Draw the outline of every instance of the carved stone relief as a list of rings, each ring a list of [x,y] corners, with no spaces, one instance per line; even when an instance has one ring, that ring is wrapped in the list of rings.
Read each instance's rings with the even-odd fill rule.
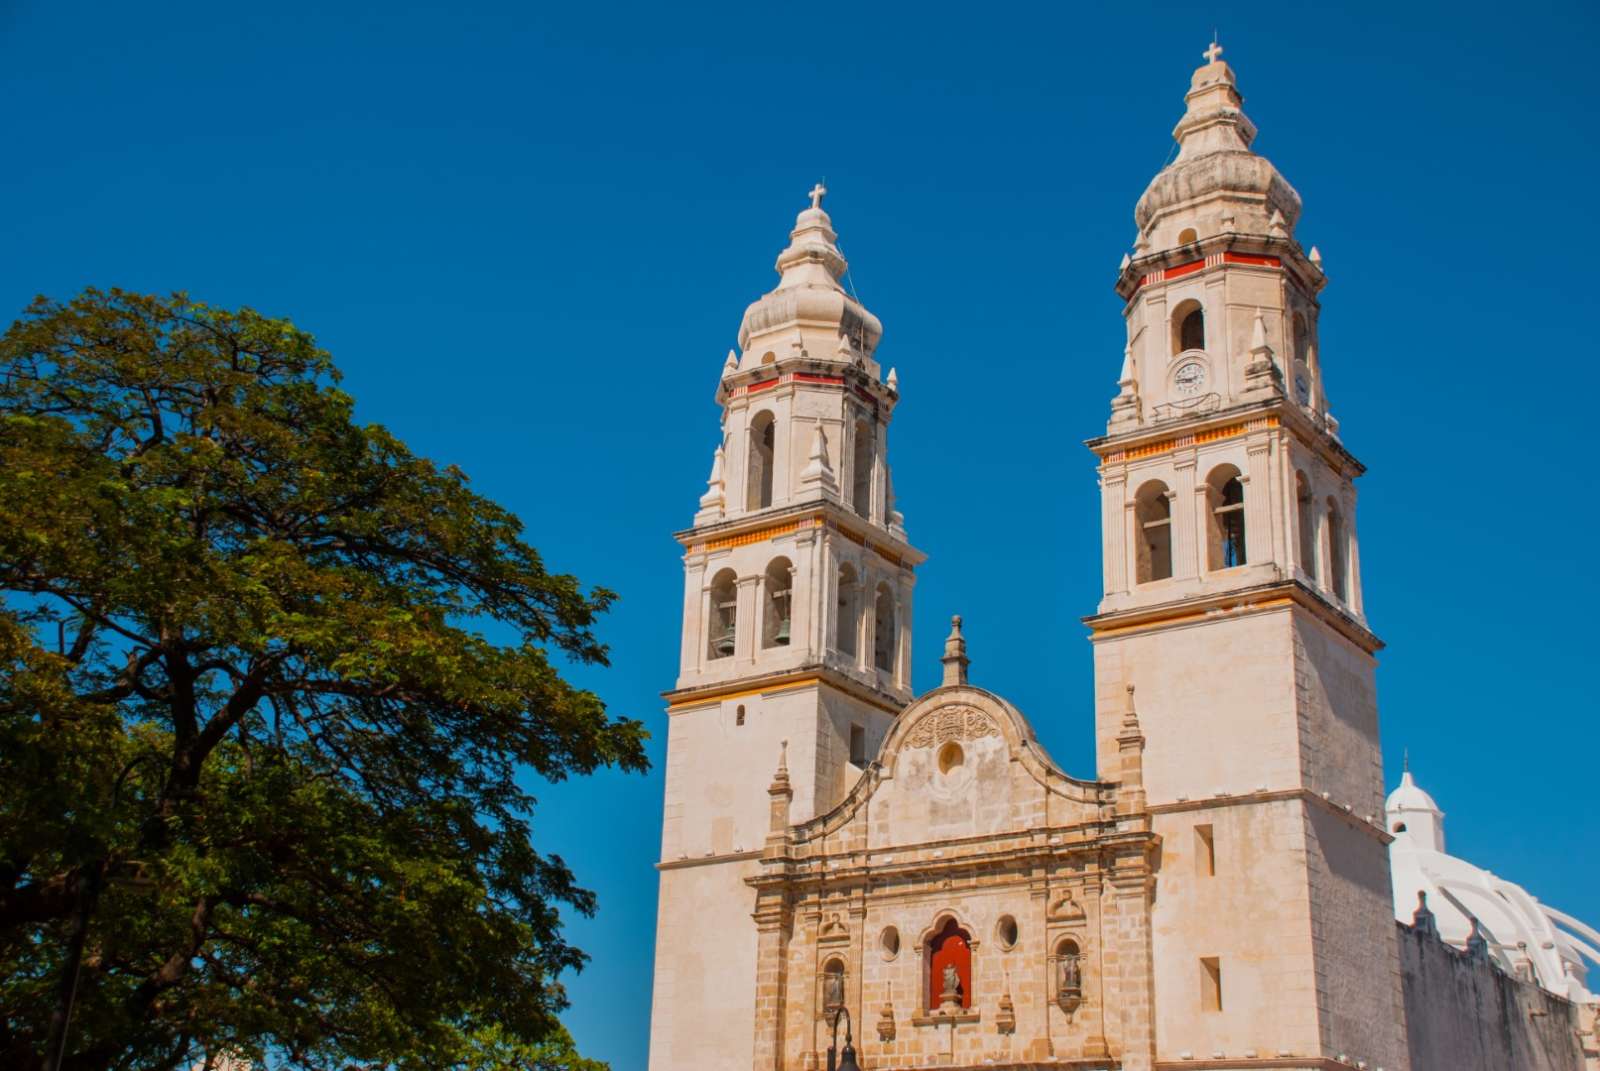
[[[950,706],[929,712],[920,719],[907,738],[907,747],[928,748],[937,746],[951,740],[970,740],[1001,734],[993,716],[974,708],[965,706]]]

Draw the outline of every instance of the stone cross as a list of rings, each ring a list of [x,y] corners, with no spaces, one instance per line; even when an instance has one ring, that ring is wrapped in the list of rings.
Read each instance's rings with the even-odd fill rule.
[[[812,208],[820,208],[822,199],[828,192],[827,188],[819,181],[810,192],[811,204]]]
[[[1223,52],[1223,48],[1214,39],[1209,48],[1203,54],[1209,63],[1215,63]]]

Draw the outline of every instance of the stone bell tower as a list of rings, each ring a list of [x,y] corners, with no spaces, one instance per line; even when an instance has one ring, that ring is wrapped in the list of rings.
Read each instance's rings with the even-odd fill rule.
[[[1093,440],[1102,492],[1103,598],[1092,618],[1100,771],[1115,780],[1118,730],[1130,685],[1147,740],[1142,774],[1155,830],[1163,838],[1152,917],[1157,1061],[1270,1058],[1273,1067],[1317,1067],[1342,1056],[1395,1070],[1406,1065],[1395,929],[1391,909],[1374,678],[1376,639],[1362,611],[1353,481],[1364,469],[1343,443],[1322,387],[1318,343],[1319,295],[1326,281],[1317,249],[1305,250],[1294,235],[1302,200],[1268,160],[1250,150],[1257,130],[1244,113],[1234,74],[1214,44],[1191,80],[1173,162],[1156,176],[1136,206],[1137,238],[1118,275],[1128,338],[1106,435]]]
[[[685,586],[679,675],[668,699],[666,782],[650,1057],[651,1069],[751,1066],[755,1032],[757,934],[751,885],[769,823],[769,781],[785,750],[794,822],[834,807],[875,752],[909,699],[913,570],[925,557],[910,546],[894,502],[887,458],[887,431],[899,394],[895,371],[883,378],[876,355],[882,324],[839,283],[846,269],[818,184],[777,260],[778,286],[748,307],[716,388],[722,430],[693,526],[675,536],[684,549]]]

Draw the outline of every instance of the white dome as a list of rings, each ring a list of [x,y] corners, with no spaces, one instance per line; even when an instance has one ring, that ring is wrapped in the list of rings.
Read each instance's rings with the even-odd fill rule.
[[[1589,1003],[1597,998],[1586,988],[1589,964],[1600,965],[1600,932],[1571,916],[1542,904],[1522,887],[1443,851],[1442,813],[1430,796],[1416,785],[1408,770],[1386,803],[1389,828],[1395,839],[1389,848],[1396,918],[1410,924],[1418,907],[1418,892],[1424,893],[1441,938],[1459,948],[1465,944],[1475,918],[1489,945],[1490,956],[1508,973],[1534,981],[1550,992],[1578,1002]]]
[[[1433,812],[1442,818],[1443,814],[1439,809],[1431,796],[1415,784],[1410,772],[1407,770],[1403,773],[1400,785],[1388,796],[1385,805],[1386,811],[1393,813],[1404,811],[1420,811]]]

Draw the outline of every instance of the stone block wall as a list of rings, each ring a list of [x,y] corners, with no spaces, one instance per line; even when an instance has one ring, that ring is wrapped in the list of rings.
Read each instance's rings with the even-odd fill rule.
[[[1486,961],[1472,958],[1428,934],[1397,923],[1412,1071],[1585,1071],[1585,1059],[1580,1036],[1580,1008],[1538,986],[1518,981]]]

